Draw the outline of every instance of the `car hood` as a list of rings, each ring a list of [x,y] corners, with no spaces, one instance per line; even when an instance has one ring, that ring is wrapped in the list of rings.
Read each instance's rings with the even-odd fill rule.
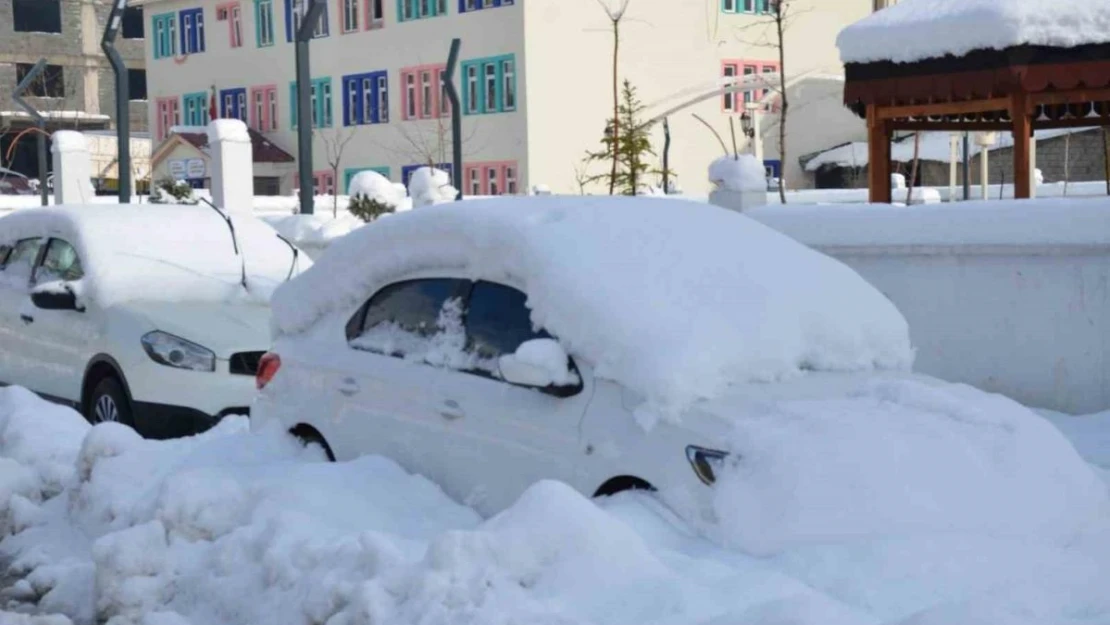
[[[269,322],[270,318],[270,307],[265,305],[241,303],[191,302],[147,302],[130,302],[126,307],[146,319],[153,328],[199,344],[213,351],[218,358],[227,359],[233,353],[245,351],[266,351],[270,344]]]

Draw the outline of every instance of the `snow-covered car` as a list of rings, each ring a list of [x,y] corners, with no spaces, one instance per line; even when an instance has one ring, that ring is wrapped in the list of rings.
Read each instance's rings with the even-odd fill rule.
[[[994,396],[911,373],[913,355],[906,321],[891,302],[849,268],[743,215],[706,204],[663,198],[537,197],[481,200],[419,209],[375,221],[337,241],[306,272],[278,289],[273,300],[274,347],[261,361],[251,428],[282,428],[322,448],[333,461],[365,454],[384,455],[435,481],[450,495],[488,515],[506,508],[537,480],[558,479],[590,497],[648,488],[686,518],[712,521],[738,514],[770,535],[831,532],[897,518],[910,527],[958,528],[963,514],[972,527],[986,517],[1010,525],[1043,520],[1068,489],[1038,477],[1042,468],[1021,455],[1041,445],[1078,466],[1065,442],[1020,405],[994,405]],[[978,484],[1025,484],[966,501],[952,479]],[[738,474],[741,505],[720,499],[722,476]],[[1005,513],[979,510],[977,500],[998,509],[999,496],[1015,502]]]
[[[30,195],[36,193],[35,184],[38,181],[33,181],[26,176],[18,172],[8,169],[0,167],[0,195]]]
[[[93,422],[119,421],[150,437],[172,437],[205,430],[226,413],[247,413],[254,394],[256,366],[269,344],[269,298],[275,287],[312,263],[268,226],[253,218],[231,217],[209,206],[137,205],[106,204],[24,209],[0,218],[0,384],[20,386],[77,408]]]

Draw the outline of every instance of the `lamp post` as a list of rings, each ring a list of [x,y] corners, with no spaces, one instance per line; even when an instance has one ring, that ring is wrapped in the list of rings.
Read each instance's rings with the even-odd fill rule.
[[[115,75],[118,185],[119,203],[125,204],[130,202],[132,181],[131,168],[129,102],[129,74],[121,55],[115,47],[115,41],[122,25],[123,12],[126,7],[126,0],[117,0],[113,5],[102,36],[101,47],[107,57]]]
[[[745,123],[743,118],[748,117],[747,125],[750,129],[750,134],[745,131],[751,143],[752,153],[760,165],[763,166],[764,157],[761,130],[761,103],[747,103],[745,107],[746,111],[741,118],[742,125]]]
[[[308,3],[308,8],[300,22],[295,34],[295,57],[297,112],[298,167],[300,188],[299,193],[300,213],[305,214],[314,214],[314,180],[312,174],[312,121],[309,46],[320,18],[326,6],[324,0],[297,0],[293,8],[294,14],[299,14],[303,1]]]

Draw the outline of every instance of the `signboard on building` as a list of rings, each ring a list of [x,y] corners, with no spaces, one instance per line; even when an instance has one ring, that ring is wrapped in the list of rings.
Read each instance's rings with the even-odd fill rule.
[[[187,168],[185,159],[176,159],[167,161],[168,170],[171,177],[175,180],[183,180],[186,178]]]
[[[167,165],[170,176],[175,180],[197,180],[204,179],[207,174],[207,168],[204,159],[198,158],[192,158],[188,159],[173,159],[167,161]]]
[[[204,160],[200,158],[191,158],[186,163],[186,174],[189,179],[202,179],[206,177],[206,165]]]

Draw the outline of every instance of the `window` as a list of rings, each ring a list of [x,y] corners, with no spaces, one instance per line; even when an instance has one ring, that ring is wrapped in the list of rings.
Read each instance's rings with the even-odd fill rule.
[[[467,182],[468,191],[471,196],[489,195],[516,194],[519,185],[517,164],[513,161],[497,162],[471,163],[464,166],[464,178]]]
[[[183,54],[193,54],[205,51],[204,27],[203,8],[180,10],[181,31],[180,36],[181,49]]]
[[[286,38],[288,42],[293,42],[302,19],[306,13],[308,8],[308,0],[284,0],[284,6],[286,29]],[[323,10],[316,25],[313,35],[314,38],[325,37],[329,35],[329,20],[327,4],[325,1]]]
[[[534,330],[529,310],[526,305],[527,296],[519,290],[503,285],[478,280],[474,285],[467,305],[465,327],[467,338],[467,352],[475,354],[481,359],[492,360],[502,355],[513,354],[522,343],[532,340],[551,337],[545,330]]]
[[[333,172],[329,171],[320,171],[313,174],[315,194],[330,195],[335,195],[335,182]]]
[[[357,167],[355,168],[348,168],[344,170],[344,177],[342,191],[346,192],[349,190],[351,181],[356,174],[366,171],[373,171],[387,178],[390,178],[390,167]]]
[[[416,81],[416,77],[414,73],[404,73],[405,91],[405,108],[406,114],[405,119],[415,119],[417,111],[417,94],[415,86]]]
[[[12,246],[8,244],[0,244],[0,270],[1,272],[6,264],[7,258],[12,249]]]
[[[420,71],[420,102],[421,100],[420,113],[422,118],[432,118],[432,107],[434,103],[433,78],[433,72],[429,70]]]
[[[62,66],[56,65],[46,65],[42,73],[28,85],[27,94],[36,97],[65,98],[64,74]],[[16,63],[16,83],[22,82],[35,66],[29,63]]]
[[[453,305],[454,312],[461,315],[461,300],[470,282],[446,278],[435,278],[406,281],[392,284],[378,291],[348,323],[347,335],[351,347],[397,357],[418,356],[427,348],[427,339],[445,331],[443,313]],[[456,327],[460,340],[459,351],[464,347],[461,327]]]
[[[384,0],[367,0],[367,11],[368,15],[367,20],[368,21],[367,28],[372,29],[380,28],[384,26]]]
[[[399,8],[398,13],[402,22],[417,19],[421,19],[447,15],[447,4],[446,0],[397,0]]]
[[[274,45],[274,25],[273,0],[254,0],[256,41],[257,47],[268,47]]]
[[[514,0],[458,0],[458,7],[459,13],[465,13],[475,11],[481,9],[514,5]]]
[[[445,68],[440,68],[436,70],[437,82],[440,86],[439,97],[439,108],[438,113],[440,117],[446,117],[450,115],[451,105],[451,101],[447,89],[447,83],[445,73]]]
[[[14,31],[19,32],[61,33],[61,0],[12,0],[12,16]]]
[[[10,254],[4,266],[5,275],[16,278],[30,280],[42,243],[42,238],[30,238],[17,241]]]
[[[277,130],[276,85],[265,85],[251,88],[250,98],[251,104],[251,126],[261,132],[269,132]]]
[[[33,271],[32,282],[38,284],[55,281],[73,281],[80,280],[84,275],[82,267],[75,248],[66,241],[54,238],[49,241],[42,263]]]
[[[142,7],[127,7],[123,10],[121,29],[121,36],[125,39],[143,39],[145,35],[144,30],[144,16]]]
[[[160,141],[166,138],[169,134],[172,127],[179,124],[179,103],[176,97],[160,98],[156,99],[156,108],[157,112],[156,127],[156,139]]]
[[[204,126],[209,122],[209,118],[208,94],[204,92],[196,92],[183,95],[184,124],[188,126]]]
[[[359,31],[359,13],[361,0],[338,0],[341,12],[341,33],[347,33]]]
[[[225,21],[228,23],[229,36],[229,46],[232,48],[238,48],[243,46],[241,11],[239,2],[231,2],[217,5],[216,10],[216,15],[217,21]]]
[[[462,63],[466,80],[464,84],[464,98],[467,114],[483,114],[507,112],[516,110],[516,75],[514,54],[473,60]],[[477,83],[481,75],[481,85]]]
[[[144,69],[134,69],[128,68],[128,77],[129,101],[143,101],[147,100],[147,88],[146,73]]]
[[[722,63],[722,76],[729,78],[735,77],[741,74],[746,77],[761,74],[772,74],[778,72],[778,64],[774,62],[753,60],[727,60]],[[744,112],[744,104],[763,100],[772,91],[768,88],[745,90],[723,95],[722,110],[726,112]],[[771,107],[769,103],[766,107],[769,111]]]
[[[402,102],[403,119],[409,120],[418,119],[431,119],[443,116],[443,108],[448,104],[442,84],[444,69],[443,65],[404,68],[401,70],[402,82],[404,89],[402,93]]]
[[[175,13],[165,13],[167,14],[154,15],[152,19],[154,38],[153,42],[155,59],[174,57],[177,53],[176,21],[177,17]]]
[[[311,116],[313,127],[332,127],[332,112],[331,107],[332,101],[331,80],[330,76],[311,80],[310,97]],[[290,109],[293,128],[297,128],[298,106],[296,81],[290,83],[290,96],[291,100]]]
[[[221,105],[220,114],[221,118],[238,119],[247,122],[247,111],[246,88],[233,88],[220,91],[220,100]]]
[[[769,13],[771,9],[771,3],[775,0],[721,0],[721,11],[725,13],[735,14],[740,13],[763,14]]]
[[[387,73],[382,71],[344,76],[342,80],[344,95],[344,126],[356,125],[388,123],[388,86]]]

